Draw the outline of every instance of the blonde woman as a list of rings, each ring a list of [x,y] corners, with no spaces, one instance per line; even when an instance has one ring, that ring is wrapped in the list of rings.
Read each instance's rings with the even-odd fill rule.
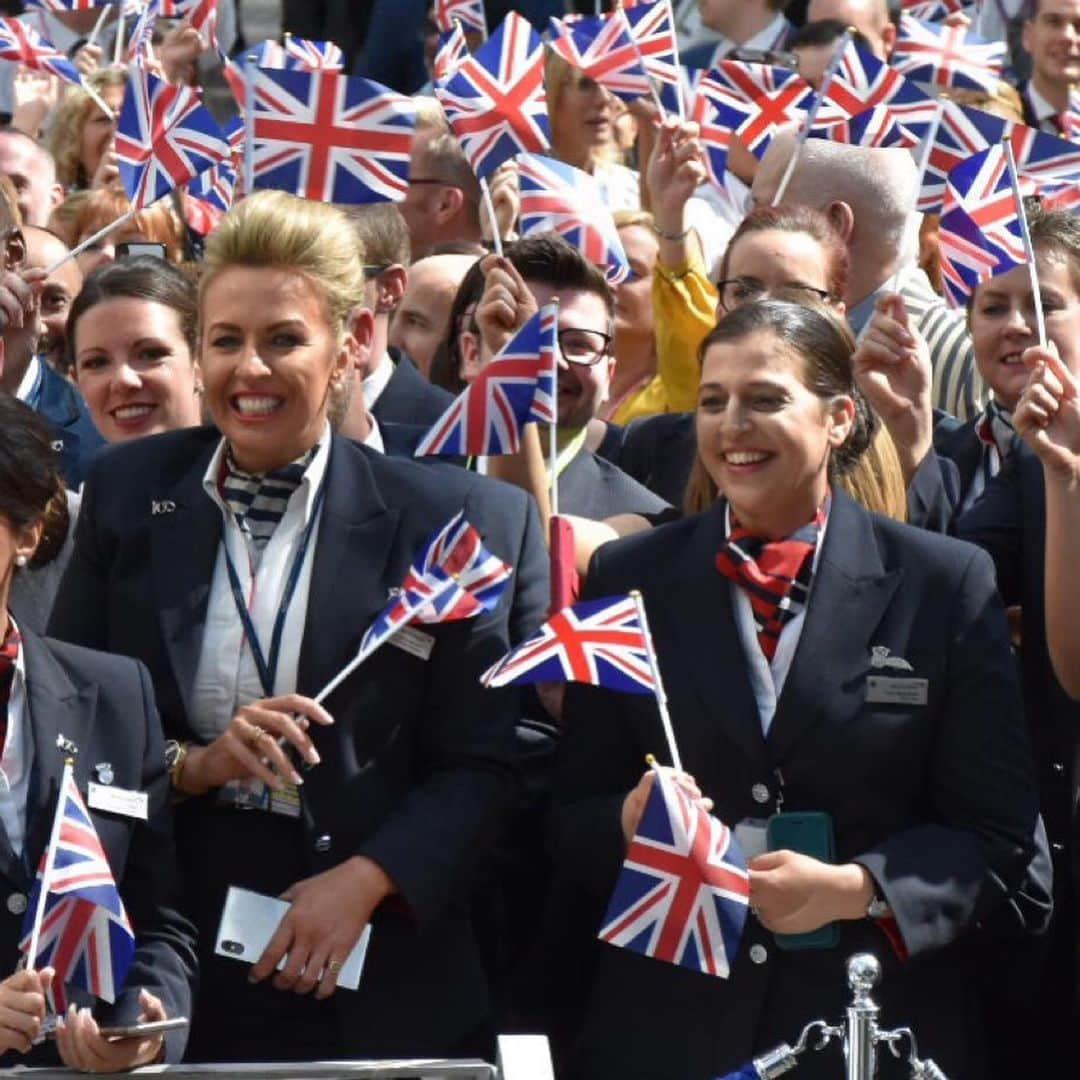
[[[327,404],[372,335],[372,313],[356,305],[364,290],[364,256],[345,217],[331,206],[264,191],[235,206],[209,238],[199,296],[199,359],[212,427],[169,432],[114,449],[100,461],[87,491],[77,542],[51,629],[62,638],[142,658],[155,679],[178,806],[177,840],[190,914],[200,930],[202,977],[188,1060],[287,1060],[444,1055],[487,1049],[468,1040],[486,1023],[487,994],[466,908],[471,869],[510,798],[516,699],[482,691],[477,676],[509,646],[509,590],[494,611],[478,619],[425,628],[419,649],[384,648],[319,704],[312,699],[347,662],[427,537],[464,507],[471,521],[488,523],[487,547],[508,562],[532,551],[543,565],[542,537],[526,496],[465,472],[391,459],[331,433]],[[214,955],[214,943],[229,885],[284,899],[289,907],[255,967]],[[369,923],[373,929],[359,991],[336,992],[338,975]]]
[[[68,191],[108,185],[115,181],[118,174],[112,156],[112,144],[127,82],[126,72],[116,68],[105,68],[87,77],[87,84],[113,112],[113,118],[104,112],[85,89],[72,86],[67,88],[48,136],[47,145],[56,162],[58,182]]]

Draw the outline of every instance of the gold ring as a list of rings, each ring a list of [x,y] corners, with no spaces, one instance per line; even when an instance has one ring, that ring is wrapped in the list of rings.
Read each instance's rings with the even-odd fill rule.
[[[251,730],[245,735],[245,740],[251,749],[256,747],[266,732],[260,728],[252,726]]]
[[[341,961],[335,960],[330,960],[327,965],[328,972],[336,976],[342,970],[343,964]]]

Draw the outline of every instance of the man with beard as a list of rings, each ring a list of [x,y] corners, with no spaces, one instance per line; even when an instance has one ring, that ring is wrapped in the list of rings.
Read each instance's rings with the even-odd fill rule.
[[[42,330],[37,349],[37,355],[59,373],[66,375],[68,370],[66,339],[67,316],[72,302],[82,287],[82,274],[75,259],[70,259],[46,278],[39,297],[39,308]],[[27,268],[47,268],[55,265],[68,254],[68,248],[58,237],[47,229],[27,225],[22,228],[27,248],[26,264]]]

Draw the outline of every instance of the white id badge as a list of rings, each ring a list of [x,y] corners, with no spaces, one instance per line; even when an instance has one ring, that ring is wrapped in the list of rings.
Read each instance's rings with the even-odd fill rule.
[[[288,902],[231,885],[228,890],[219,927],[215,948],[215,954],[254,964],[264,950],[290,906]],[[371,925],[367,924],[357,943],[346,959],[337,978],[337,986],[355,991],[359,984],[371,935]],[[287,958],[283,958],[278,967],[283,968]]]
[[[871,704],[883,704],[925,706],[928,701],[928,679],[911,677],[895,677],[872,675],[867,678],[866,691],[866,703]]]
[[[767,851],[767,820],[746,818],[739,822],[734,829],[734,835],[747,861]]]
[[[90,781],[87,788],[87,802],[90,808],[146,821],[148,817],[148,793],[101,784]]]

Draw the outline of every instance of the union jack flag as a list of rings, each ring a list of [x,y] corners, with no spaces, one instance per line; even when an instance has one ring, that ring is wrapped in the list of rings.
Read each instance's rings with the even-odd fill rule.
[[[228,159],[230,148],[218,125],[192,88],[168,84],[144,68],[136,66],[131,69],[117,128],[115,142],[121,180],[134,209],[146,206],[215,164]]]
[[[69,12],[90,10],[97,7],[101,7],[113,2],[113,0],[24,0],[24,7],[31,8],[52,12]]]
[[[450,406],[419,443],[414,456],[444,455],[495,455],[513,453],[520,448],[520,429],[528,422],[553,423],[555,418],[555,351],[557,343],[558,307],[553,303],[544,306],[530,319]]]
[[[829,139],[855,146],[912,148],[920,142],[906,127],[900,125],[887,107],[878,105],[838,121],[830,121],[814,125],[809,132],[809,137]]]
[[[217,48],[216,28],[217,18],[217,0],[160,0],[160,16],[167,18],[185,18],[204,37],[212,48]]]
[[[479,533],[459,513],[430,537],[410,567],[397,594],[377,616],[362,638],[359,655],[366,658],[409,622],[432,624],[471,618],[494,608],[508,585],[513,569],[484,547]]]
[[[188,202],[196,204],[194,210],[186,216],[187,222],[201,235],[208,235],[233,204],[237,181],[237,172],[232,164],[221,162],[192,179],[187,186]]]
[[[730,829],[691,800],[662,768],[654,766],[655,780],[636,833],[630,845],[598,936],[602,941],[704,974],[727,978],[739,946],[747,916],[750,888],[745,856]]]
[[[254,140],[254,188],[274,188],[319,201],[339,203],[360,203],[402,200],[408,189],[408,176],[415,112],[412,100],[371,81],[331,71],[296,71],[255,68],[252,73],[254,90],[253,131],[244,136]]]
[[[974,289],[980,282],[1027,262],[1020,219],[1023,209],[1019,207],[1010,180],[1006,153],[1002,146],[994,144],[960,164],[950,173],[939,228],[939,241],[943,279],[949,300],[956,306],[964,306]]]
[[[487,27],[483,0],[435,0],[435,20],[440,31],[451,31],[456,24],[465,28],[477,31],[487,37]]]
[[[527,20],[511,11],[502,24],[474,55],[466,59],[450,79],[436,83],[435,92],[466,156],[478,177],[484,178],[504,161],[522,152],[542,152],[549,148],[549,134],[543,78],[544,45]]]
[[[849,117],[874,107],[885,106],[900,124],[920,138],[926,134],[936,112],[936,102],[913,83],[853,41],[848,41],[840,60],[837,73],[827,89],[826,97]]]
[[[160,13],[160,0],[148,0],[142,9],[129,37],[127,51],[129,62],[133,62],[137,59],[149,59],[152,55],[151,41],[156,21]]]
[[[755,109],[742,98],[735,95],[725,86],[713,80],[706,72],[697,82],[688,117],[699,125],[699,138],[705,151],[705,162],[710,181],[719,189],[723,188],[728,154],[730,149],[732,134],[755,115]]]
[[[436,80],[446,80],[454,74],[460,65],[469,54],[465,35],[459,23],[455,23],[454,27],[451,31],[441,32],[433,61],[433,75]]]
[[[540,682],[579,682],[631,693],[654,693],[656,685],[637,602],[630,595],[579,602],[556,613],[531,637],[511,651],[481,676],[481,682],[489,687]]]
[[[29,68],[55,75],[61,79],[76,84],[81,84],[81,76],[64,53],[58,50],[27,23],[15,18],[0,18],[0,59],[17,62]]]
[[[609,16],[589,17],[567,24],[553,17],[551,22],[553,32],[548,43],[554,53],[623,100],[631,101],[651,95],[651,84],[625,14],[617,7]]]
[[[520,198],[520,234],[553,230],[559,232],[592,263],[605,267],[610,284],[618,284],[630,278],[630,268],[611,212],[605,203],[598,184],[588,173],[545,156],[526,154],[518,159]]]
[[[229,87],[239,108],[242,112],[245,108],[246,96],[246,83],[243,69],[229,57],[227,53],[219,48],[217,52],[222,66],[222,75]],[[264,66],[274,66],[272,65],[260,65]]]
[[[942,21],[950,15],[958,11],[962,11],[968,4],[964,0],[904,0],[902,7],[904,12],[915,19],[933,23]]]
[[[816,96],[812,87],[790,69],[740,61],[722,60],[717,68],[706,76],[755,107],[754,114],[740,125],[735,133],[746,147],[759,159],[764,155],[776,130],[783,126],[802,121],[806,111],[811,107]]]
[[[71,765],[66,763],[61,780],[60,793],[49,846],[42,855],[23,921],[20,951],[28,954],[41,893],[45,892],[45,904],[35,956],[27,956],[27,967],[52,966],[56,972],[52,996],[58,1014],[66,1007],[61,983],[71,983],[106,1001],[114,1002],[126,979],[135,952],[135,936],[99,838],[76,785]]]
[[[285,59],[283,66],[294,69],[311,71],[320,70],[339,71],[344,68],[344,55],[340,47],[333,42],[308,39],[285,33],[283,50]]]
[[[659,86],[659,96],[665,109],[680,114],[680,98],[683,93],[684,80],[674,28],[671,0],[645,0],[634,5],[627,3],[623,5],[630,32],[637,45],[647,73]]]
[[[922,22],[907,15],[902,15],[898,34],[891,59],[892,66],[912,80],[941,88],[970,88],[990,91],[1000,79],[1007,45],[999,41],[986,41],[963,26],[949,26]]]

